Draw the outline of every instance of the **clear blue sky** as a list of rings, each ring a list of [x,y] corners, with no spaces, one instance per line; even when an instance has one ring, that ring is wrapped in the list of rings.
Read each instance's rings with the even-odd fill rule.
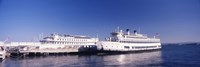
[[[56,33],[65,34],[83,35],[87,35],[95,37],[97,32],[98,34],[102,41],[104,38],[109,36],[111,31],[113,31],[118,26],[124,29],[128,28],[131,30],[138,29],[140,26],[141,33],[148,34],[151,38],[156,32],[160,34],[161,41],[165,43],[170,42],[200,42],[200,0],[0,0],[0,41],[5,40],[8,36],[10,41],[31,41],[34,37],[38,37],[39,34],[43,33],[46,35],[56,32]]]

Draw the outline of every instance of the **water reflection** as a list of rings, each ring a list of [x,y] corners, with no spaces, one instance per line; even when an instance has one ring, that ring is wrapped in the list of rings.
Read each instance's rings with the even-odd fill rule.
[[[75,55],[59,56],[55,56],[39,57],[35,57],[19,58],[8,58],[2,62],[0,64],[3,67],[66,67],[71,66],[80,67],[78,66],[85,67],[96,67],[113,66],[117,66],[122,67],[129,66],[133,67],[134,66],[152,66],[159,65],[162,61],[161,56],[161,52],[159,51],[155,51],[151,52],[135,53],[126,54],[104,55]]]
[[[107,67],[107,65],[109,66],[111,65],[124,67],[125,66],[133,66],[131,67],[135,66],[133,67],[138,66],[157,66],[161,64],[162,62],[161,56],[161,52],[159,51],[153,51],[155,52],[151,52],[137,53],[127,54],[115,55],[105,56],[103,57],[104,63]]]

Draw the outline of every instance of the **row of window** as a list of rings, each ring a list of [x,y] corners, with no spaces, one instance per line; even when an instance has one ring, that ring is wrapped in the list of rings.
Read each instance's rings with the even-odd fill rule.
[[[136,46],[134,47],[133,45],[132,49],[138,49],[149,48],[156,48],[158,46]],[[129,46],[124,46],[124,48],[129,49],[131,49],[131,47]]]
[[[78,48],[82,47],[87,48],[95,47],[97,46],[88,45],[86,46],[69,46],[69,48]]]
[[[56,39],[59,41],[88,41],[85,39]]]
[[[128,41],[119,41],[122,43],[159,43],[158,41],[150,42],[152,41],[146,42],[140,42]]]
[[[45,44],[90,44],[87,42],[42,42]]]
[[[132,38],[143,39],[147,39],[147,37],[126,37],[128,38]]]
[[[124,46],[124,48],[129,49],[133,48],[131,49],[136,49],[149,48],[156,48],[158,46],[131,46],[133,47],[129,46]],[[106,47],[108,47],[107,45]],[[159,45],[158,47],[160,47]],[[121,48],[123,48],[122,46]],[[112,45],[112,47],[113,47],[113,46]],[[118,49],[118,46],[117,47]]]

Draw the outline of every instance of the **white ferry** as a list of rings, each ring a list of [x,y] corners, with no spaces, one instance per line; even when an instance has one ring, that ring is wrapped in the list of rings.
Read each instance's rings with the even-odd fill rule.
[[[64,47],[60,47],[64,49],[75,50],[75,52],[78,51],[76,52],[80,52],[91,51],[89,52],[96,50],[97,50],[96,43],[100,40],[97,38],[92,38],[87,36],[73,35],[62,35],[64,36],[57,34],[50,34],[52,35],[48,37],[44,37],[43,40],[40,40],[41,44],[46,45],[55,45],[62,46]],[[44,48],[48,47],[46,46],[42,47]]]
[[[126,32],[122,32],[124,31],[118,29],[118,31],[115,31],[111,33],[111,37],[107,38],[106,37],[106,41],[102,41],[98,42],[98,50],[105,51],[116,51],[125,52],[134,51],[149,50],[161,49],[161,46],[160,39],[155,36],[152,38],[147,37],[147,35],[145,35],[137,33],[136,29],[135,31],[134,29],[134,33],[130,33],[129,29],[126,30]]]
[[[92,38],[87,36],[73,35],[62,35],[56,33],[52,34],[51,35],[51,36],[44,37],[43,39],[39,40],[39,42],[12,42],[9,44],[6,45],[8,46],[15,47],[9,50],[12,50],[9,52],[14,53],[18,53],[16,52],[21,53],[59,53],[64,52],[68,53],[79,52],[92,52],[97,50],[97,48],[96,43],[100,40],[97,38]]]

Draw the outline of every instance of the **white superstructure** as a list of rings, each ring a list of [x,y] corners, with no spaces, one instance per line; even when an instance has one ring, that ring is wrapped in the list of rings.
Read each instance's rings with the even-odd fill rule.
[[[62,45],[75,45],[73,46],[82,45],[88,46],[91,45],[95,45],[98,40],[98,38],[93,38],[85,36],[75,35],[62,35],[64,36],[57,34],[50,34],[52,35],[48,37],[44,37],[42,40],[39,41],[43,44],[47,44]]]
[[[71,48],[79,50],[83,50],[83,52],[85,48],[96,49],[93,47],[96,47],[96,43],[100,40],[97,38],[92,38],[87,36],[73,35],[62,35],[64,36],[57,34],[50,34],[52,35],[48,37],[44,37],[41,41],[40,39],[41,44],[46,45],[53,45],[57,46],[55,45],[60,46],[62,46],[66,48]]]
[[[115,31],[111,33],[111,37],[107,38],[106,37],[106,41],[102,41],[98,42],[98,50],[109,51],[134,51],[147,50],[160,49],[161,47],[160,39],[158,38],[156,38],[156,36],[152,38],[150,38],[145,35],[137,33],[136,29],[134,32],[135,33],[130,33],[129,29],[127,29],[126,32],[124,32],[121,30]]]

